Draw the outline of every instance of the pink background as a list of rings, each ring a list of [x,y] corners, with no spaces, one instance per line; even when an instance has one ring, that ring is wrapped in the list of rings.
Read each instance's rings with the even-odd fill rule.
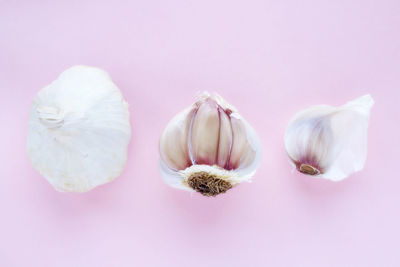
[[[400,141],[399,113],[400,81],[400,0],[313,1],[217,1],[213,0],[191,1],[8,1],[0,0],[0,151],[1,173],[0,200],[0,266],[331,266],[400,266],[399,244],[400,232],[400,178],[398,173]],[[75,64],[84,64],[100,67],[108,71],[129,102],[133,132],[127,167],[122,175],[113,182],[85,194],[58,193],[33,169],[26,156],[26,135],[29,106],[36,92],[56,78],[62,71]],[[173,115],[192,103],[195,94],[201,90],[216,91],[237,107],[258,132],[263,143],[264,156],[262,164],[252,182],[243,184],[216,198],[207,198],[170,188],[162,182],[158,170],[158,141],[160,133]],[[338,105],[369,92],[377,100],[371,115],[369,134],[369,156],[364,170],[339,183],[315,179],[292,172],[283,147],[283,134],[288,121],[295,112],[310,105],[323,103]]]

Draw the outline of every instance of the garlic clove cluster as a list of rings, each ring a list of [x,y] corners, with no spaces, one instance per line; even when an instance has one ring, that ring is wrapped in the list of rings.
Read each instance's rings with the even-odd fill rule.
[[[218,95],[203,93],[197,102],[174,117],[168,124],[160,138],[160,171],[165,182],[173,187],[185,190],[196,191],[208,196],[214,196],[224,192],[243,181],[249,180],[254,174],[261,160],[261,145],[258,137],[250,126],[237,112],[235,108],[230,105]]]
[[[105,71],[97,68],[82,66],[74,66],[65,71],[52,83],[40,91],[36,96],[31,107],[28,128],[27,153],[34,167],[59,191],[85,192],[95,187],[108,182],[119,176],[124,168],[127,157],[127,149],[131,133],[129,119],[128,105],[120,91]]]
[[[339,107],[335,107],[324,105],[313,106],[296,114],[289,124],[285,136],[285,147],[290,160],[299,172],[306,174],[324,178],[334,181],[339,181],[347,177],[351,174],[362,169],[365,163],[367,154],[367,133],[370,110],[375,102],[370,95],[366,95],[345,104]]]

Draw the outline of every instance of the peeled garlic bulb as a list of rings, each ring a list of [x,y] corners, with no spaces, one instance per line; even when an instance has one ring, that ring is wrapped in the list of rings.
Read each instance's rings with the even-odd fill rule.
[[[227,103],[218,95],[212,95],[204,93],[197,102],[177,115],[169,122],[160,139],[160,168],[162,176],[166,183],[175,188],[199,192],[206,196],[214,196],[225,192],[243,181],[248,181],[254,174],[261,160],[261,146],[258,138],[254,131],[244,119],[237,113],[236,109]]]
[[[334,107],[325,105],[313,106],[296,114],[290,123],[286,131],[285,140],[285,147],[290,160],[295,166],[297,170],[303,173],[320,177],[335,181],[339,181],[351,174],[362,169],[365,163],[367,154],[367,132],[370,110],[374,103],[373,98],[369,95],[365,95],[342,106],[338,107]]]
[[[41,90],[34,99],[30,112],[27,148],[29,157],[34,167],[59,191],[85,192],[99,185],[109,182],[121,174],[127,158],[127,148],[130,138],[130,129],[128,105],[117,87],[106,72],[97,68],[82,66],[74,66],[64,72],[52,83]]]

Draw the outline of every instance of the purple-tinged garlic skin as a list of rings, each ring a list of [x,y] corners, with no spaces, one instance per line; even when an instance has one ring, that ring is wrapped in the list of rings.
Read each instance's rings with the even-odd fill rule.
[[[218,95],[212,95],[204,93],[197,102],[174,117],[168,124],[160,138],[160,169],[164,181],[171,186],[186,190],[197,191],[207,196],[214,196],[224,192],[242,181],[249,180],[255,172],[261,160],[261,147],[259,139],[252,128],[240,117],[235,108],[228,104]]]
[[[290,160],[299,172],[317,177],[325,178],[334,181],[340,181],[352,174],[363,169],[366,160],[367,152],[367,131],[368,127],[370,110],[375,102],[370,95],[366,95],[347,103],[339,107],[334,107],[325,105],[313,106],[296,114],[289,124],[285,134],[285,147]]]

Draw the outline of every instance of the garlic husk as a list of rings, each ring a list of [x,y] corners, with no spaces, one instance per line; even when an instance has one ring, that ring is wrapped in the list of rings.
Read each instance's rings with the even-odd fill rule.
[[[118,177],[124,168],[127,157],[127,149],[131,133],[130,129],[128,105],[117,87],[106,72],[98,68],[83,66],[74,66],[63,72],[55,81],[38,92],[31,107],[28,129],[27,152],[34,167],[59,191],[85,192],[99,185],[109,182]]]
[[[170,121],[163,132],[160,139],[160,169],[161,175],[166,183],[171,186],[179,189],[199,192],[207,196],[214,196],[225,192],[234,186],[244,181],[249,181],[254,174],[261,161],[261,146],[260,141],[254,130],[238,113],[234,107],[229,104],[217,94],[211,95],[206,92],[201,95],[196,103],[181,112]]]
[[[285,136],[285,147],[290,160],[294,165],[298,171],[318,177],[325,178],[334,181],[339,181],[347,177],[353,173],[363,169],[367,155],[367,131],[368,127],[370,110],[375,102],[370,95],[365,95],[338,107],[334,107],[326,105],[320,105],[311,107],[296,114],[289,124]]]

